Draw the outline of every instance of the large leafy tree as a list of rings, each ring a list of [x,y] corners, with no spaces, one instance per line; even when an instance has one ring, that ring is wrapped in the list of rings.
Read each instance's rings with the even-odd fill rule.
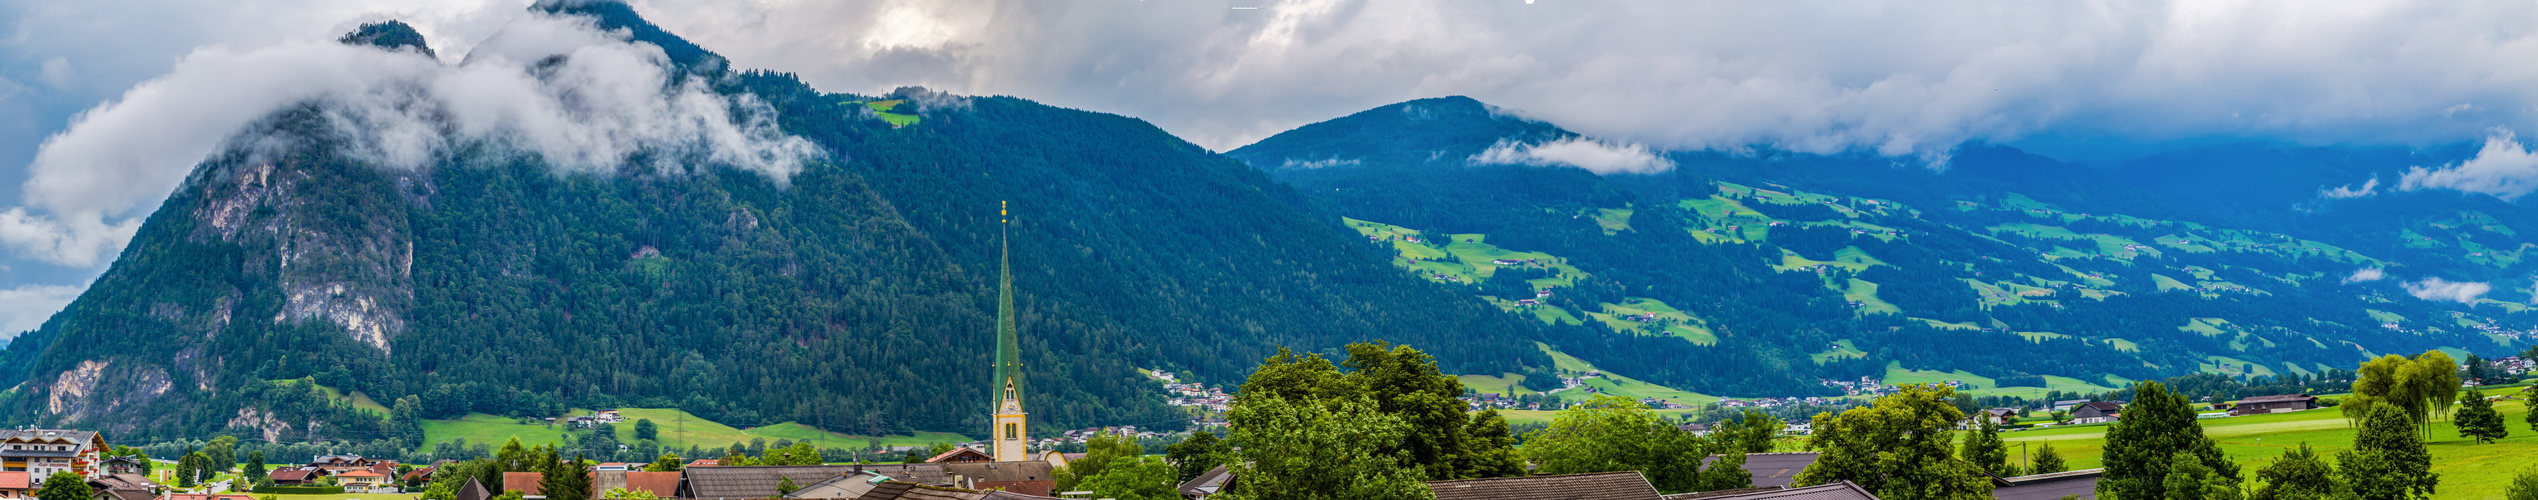
[[[1341,499],[1400,500],[1433,498],[1432,492],[1423,485],[1417,469],[1407,466],[1408,453],[1385,445],[1402,439],[1410,430],[1398,419],[1375,411],[1370,401],[1295,402],[1273,395],[1255,395],[1247,391],[1227,413],[1232,440],[1241,443],[1229,464],[1240,483],[1227,493],[1235,499],[1337,500]]]
[[[1494,408],[1474,415],[1471,423],[1466,429],[1468,451],[1460,456],[1464,463],[1457,465],[1458,469],[1476,477],[1498,477],[1521,476],[1527,474],[1525,459],[1515,448],[1515,439],[1508,423]]]
[[[2439,481],[2439,475],[2430,471],[2430,456],[2416,427],[2417,422],[2414,416],[2404,409],[2395,405],[2374,403],[2356,436],[2353,449],[2340,453],[2337,458],[2339,479],[2362,499],[2431,498]]]
[[[2178,453],[2192,455],[2213,475],[2235,485],[2240,479],[2238,466],[2220,452],[2215,442],[2205,435],[2190,404],[2183,395],[2169,391],[2160,382],[2142,382],[2134,386],[2135,400],[2121,412],[2121,418],[2108,430],[2102,462],[2106,468],[2105,477],[2096,485],[2100,497],[2112,495],[2121,498],[2166,498],[2170,491],[2167,480]]]
[[[1202,430],[1193,432],[1190,436],[1179,442],[1166,446],[1165,460],[1174,466],[1176,471],[1176,481],[1185,482],[1191,480],[1222,463],[1225,454],[1231,449],[1212,432]]]
[[[1407,452],[1410,466],[1426,481],[1507,475],[1506,457],[1512,455],[1512,441],[1485,434],[1504,431],[1481,422],[1486,416],[1470,415],[1466,404],[1459,400],[1461,386],[1453,377],[1442,374],[1434,358],[1408,346],[1391,346],[1381,343],[1361,343],[1348,345],[1349,359],[1337,366],[1318,355],[1299,355],[1283,349],[1263,362],[1238,391],[1242,397],[1272,396],[1294,403],[1328,404],[1347,401],[1373,402],[1375,411],[1403,422],[1409,428],[1397,441],[1375,443],[1384,449]]]
[[[1537,474],[1565,474],[1622,471],[1640,471],[1659,491],[1671,493],[1718,490],[1750,486],[1750,476],[1741,467],[1744,453],[1726,442],[1715,442],[1669,425],[1640,403],[1627,398],[1605,395],[1560,411],[1548,427],[1527,435],[1524,455],[1536,465]],[[1704,459],[1713,455],[1725,455],[1706,471],[1702,470]]]
[[[1898,392],[1877,399],[1870,406],[1846,410],[1840,414],[1820,413],[1814,417],[1808,448],[1821,451],[1818,460],[1795,477],[1794,485],[1815,485],[1847,480],[1858,484],[1880,498],[1900,500],[1935,499],[1977,500],[1991,498],[1992,484],[1977,466],[1955,459],[1955,427],[1966,415],[1952,404],[1953,389],[1908,385]]]
[[[86,483],[86,478],[78,474],[65,471],[52,474],[46,478],[42,487],[35,492],[34,497],[40,500],[90,500],[91,491]]]
[[[1180,498],[1175,488],[1177,472],[1172,465],[1163,460],[1150,457],[1118,457],[1104,467],[1102,473],[1086,478],[1072,490],[1092,491],[1097,497],[1123,500],[1175,500]]]
[[[2457,363],[2445,353],[2434,349],[2410,358],[2392,354],[2365,362],[2358,370],[2359,377],[2353,384],[2353,393],[2340,409],[2348,419],[2357,422],[2364,420],[2373,409],[2371,403],[2389,404],[2402,410],[2415,419],[2419,428],[2430,422],[2433,416],[2448,410],[2455,401],[2461,382],[2456,372]]]
[[[250,484],[260,484],[266,481],[268,473],[265,454],[262,450],[256,450],[247,454],[243,472],[244,476]]]
[[[2256,473],[2257,478],[2263,485],[2257,488],[2252,496],[2253,500],[2322,500],[2336,497],[2341,490],[2335,476],[2335,470],[2329,465],[2304,442],[2296,449],[2287,453]]]
[[[2489,443],[2508,436],[2508,430],[2501,415],[2492,408],[2492,402],[2480,391],[2470,389],[2459,397],[2459,409],[2453,419],[2461,436],[2473,438],[2480,443]]]
[[[1748,453],[1768,453],[1775,447],[1773,440],[1786,426],[1784,421],[1754,409],[1747,409],[1734,421],[1722,423],[1718,428],[1713,429],[1713,435],[1731,443],[1736,448]]]
[[[1144,448],[1129,436],[1105,433],[1088,438],[1086,454],[1054,472],[1056,485],[1061,492],[1078,489],[1077,485],[1087,479],[1103,474],[1108,466],[1118,459],[1138,457],[1144,455]]]
[[[2239,500],[2238,480],[2221,476],[2205,465],[2199,457],[2189,452],[2178,452],[2172,458],[2167,475],[2162,481],[2166,500]]]
[[[680,471],[684,465],[682,458],[674,453],[664,453],[655,461],[644,468],[645,471],[654,472],[671,472]]]

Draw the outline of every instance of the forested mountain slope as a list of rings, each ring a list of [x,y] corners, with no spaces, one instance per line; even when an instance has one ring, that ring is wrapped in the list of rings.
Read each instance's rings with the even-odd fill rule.
[[[1530,345],[1540,325],[1496,312],[1458,289],[1405,276],[1286,186],[1138,120],[1005,98],[963,98],[907,88],[886,97],[821,93],[782,73],[727,71],[720,58],[653,27],[616,2],[573,2],[535,7],[546,15],[577,16],[664,50],[675,82],[689,76],[732,105],[735,120],[766,120],[819,149],[794,173],[779,175],[722,165],[715,157],[654,143],[602,171],[571,169],[494,141],[460,142],[417,169],[383,165],[354,145],[331,102],[316,101],[273,115],[202,165],[150,218],[109,272],[47,325],[8,346],[4,413],[10,423],[94,427],[134,441],[229,432],[283,439],[403,439],[419,445],[415,420],[475,412],[552,416],[569,407],[672,406],[739,427],[789,420],[854,434],[973,430],[984,425],[993,334],[997,204],[1009,201],[1024,357],[1034,423],[1052,428],[1129,424],[1173,428],[1186,420],[1136,368],[1166,368],[1211,382],[1236,381],[1279,346],[1318,351],[1369,338],[1419,345],[1452,371],[1546,373],[1551,360]],[[275,381],[311,378],[327,386],[359,391],[396,408],[385,421]],[[420,50],[418,38],[364,30],[346,41]],[[570,69],[571,60],[549,59],[541,67]]]
[[[2249,375],[2314,373],[2350,364],[2365,354],[2451,348],[2498,356],[2533,340],[2526,281],[2517,260],[2469,273],[2451,260],[2516,259],[2527,240],[2512,222],[2526,212],[2490,198],[2461,202],[2491,212],[2415,211],[2431,229],[2398,227],[2404,216],[2299,219],[2213,215],[2241,209],[2134,187],[2106,173],[1996,145],[1969,144],[1952,151],[1944,169],[1873,155],[1818,155],[1783,152],[1640,152],[1667,168],[1609,168],[1632,149],[1603,143],[1461,97],[1404,102],[1297,129],[1228,153],[1311,195],[1320,209],[1351,219],[1369,244],[1397,252],[1397,265],[1553,325],[1552,347],[1620,374],[1711,394],[1759,396],[1835,392],[1817,379],[1894,378],[1911,370],[1963,371],[1999,384],[2076,390],[2196,371]],[[2422,279],[2492,281],[2498,291],[2478,298],[2428,293]],[[2395,251],[2398,235],[2438,231],[2409,245],[2477,245],[2454,259]],[[1777,373],[1753,374],[1712,360],[1766,364]],[[1596,147],[1604,156],[1574,155],[1580,147]],[[2316,226],[2338,226],[2333,240]]]

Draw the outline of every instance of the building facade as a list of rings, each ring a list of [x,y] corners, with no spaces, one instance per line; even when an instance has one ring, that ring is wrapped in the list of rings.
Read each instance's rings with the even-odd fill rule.
[[[0,430],[0,471],[27,473],[33,486],[40,486],[47,477],[58,472],[72,472],[91,479],[102,473],[100,456],[107,445],[100,433],[89,431],[43,429],[22,429],[18,430]]]

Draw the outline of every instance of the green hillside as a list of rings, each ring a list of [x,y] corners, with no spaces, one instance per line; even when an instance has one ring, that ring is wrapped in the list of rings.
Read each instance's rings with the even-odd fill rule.
[[[875,436],[859,436],[818,430],[802,424],[787,422],[745,429],[732,427],[674,409],[618,409],[626,421],[614,426],[618,442],[635,443],[634,421],[650,418],[658,427],[659,442],[664,448],[681,450],[691,447],[722,448],[732,444],[746,444],[755,438],[771,442],[780,439],[809,443],[822,448],[861,449],[870,446]],[[559,443],[566,432],[560,427],[526,423],[518,419],[476,413],[455,419],[425,421],[422,425],[428,445],[463,439],[469,443],[499,444],[517,438],[527,445]],[[960,434],[943,432],[924,432],[915,434],[877,436],[881,444],[888,446],[907,446],[967,442],[973,440]],[[583,409],[567,415],[587,415],[592,413]]]

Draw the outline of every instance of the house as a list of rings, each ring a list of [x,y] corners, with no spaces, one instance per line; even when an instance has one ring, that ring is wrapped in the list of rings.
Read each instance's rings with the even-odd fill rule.
[[[542,497],[543,495],[539,490],[544,474],[537,472],[503,472],[503,493],[518,492],[525,497]]]
[[[955,447],[954,449],[925,460],[926,463],[954,463],[977,462],[990,462],[994,461],[993,457],[982,451],[967,447]]]
[[[101,463],[104,474],[146,474],[150,467],[143,460],[128,456],[106,457]]]
[[[2055,401],[2051,407],[2052,411],[2070,411],[2079,406],[2089,403],[2091,401],[2082,399],[2084,400],[2071,400]]]
[[[889,481],[876,485],[858,500],[1057,500],[1053,497],[1030,495],[1006,491],[981,491],[972,489],[931,486],[895,481]]]
[[[346,493],[366,493],[391,488],[389,481],[390,476],[366,469],[348,471],[335,475],[338,480],[338,484],[344,488]]]
[[[495,495],[476,478],[472,477],[454,493],[453,500],[489,500]]]
[[[1009,462],[973,462],[947,463],[943,465],[943,470],[954,477],[954,481],[962,483],[962,487],[977,489],[997,489],[1012,492],[1043,496],[1052,494],[1055,488],[1054,467],[1044,461],[1013,461]]]
[[[1770,487],[1779,488],[1788,486],[1799,473],[1816,461],[1819,456],[1819,452],[1785,452],[1781,453],[1747,453],[1744,468],[1751,478],[1751,484],[1756,487]],[[1714,455],[1704,458],[1703,467],[1707,467],[1720,456]]]
[[[2004,478],[1994,478],[1993,498],[2000,500],[2049,500],[2065,498],[2076,495],[2079,499],[2094,499],[2096,485],[2103,477],[2105,469],[2100,468]]]
[[[440,468],[445,467],[457,461],[444,459],[435,461],[423,467],[417,468],[402,475],[401,480],[408,484],[413,485],[428,481]]]
[[[611,471],[595,471],[593,475],[592,488],[596,496],[617,489],[651,492],[656,498],[673,498],[677,495],[682,476],[679,472]]]
[[[1664,497],[1668,500],[1687,500],[1691,499],[1708,500],[1879,500],[1875,495],[1849,481],[1840,481],[1832,483],[1798,488],[1757,488],[1672,495]]]
[[[1582,499],[1613,500],[1660,500],[1664,498],[1640,472],[1636,471],[1615,472],[1434,481],[1425,483],[1434,493],[1436,500],[1559,500]]]
[[[2318,408],[2317,398],[2304,393],[2300,394],[2262,396],[2243,399],[2229,409],[2230,415],[2236,416],[2308,410]]]
[[[1711,433],[1712,429],[1709,425],[1697,423],[1688,423],[1675,426],[1680,431],[1691,433],[1697,436],[1705,436]]]
[[[303,486],[314,484],[318,479],[328,475],[325,470],[311,467],[290,467],[273,470],[267,477],[276,485],[283,486]]]
[[[1203,500],[1222,491],[1231,483],[1233,478],[1227,466],[1223,465],[1218,465],[1188,481],[1179,485],[1175,488],[1184,499],[1193,500]]]
[[[107,446],[101,434],[93,431],[46,429],[22,429],[18,430],[0,430],[0,471],[27,472],[32,486],[39,486],[52,474],[66,471],[89,477],[102,473],[98,468],[101,453]]]
[[[824,482],[836,477],[858,472],[856,466],[848,465],[824,466],[728,466],[683,470],[686,480],[683,493],[675,496],[682,498],[741,498],[756,499],[777,498],[783,496],[780,485],[789,480],[798,488]],[[506,476],[506,489],[511,480]]]
[[[93,492],[92,500],[151,500],[159,496],[162,487],[140,474],[108,474],[89,481],[89,485]]]
[[[2113,402],[2091,402],[2079,406],[2072,410],[2070,416],[2073,423],[2082,424],[2112,422],[2120,419],[2121,404]]]
[[[621,472],[631,470],[628,463],[620,462],[607,462],[596,465],[594,468],[595,471],[614,471]]]
[[[2017,414],[2018,410],[2010,408],[1995,408],[1978,411],[1974,417],[1980,419],[1987,419],[1996,425],[2009,425],[2014,423],[2019,418]]]
[[[821,499],[842,499],[863,497],[877,485],[888,481],[887,478],[868,472],[857,472],[840,476],[824,481],[801,487],[793,492],[785,495],[786,498]]]
[[[30,498],[34,489],[30,482],[28,473],[20,471],[0,472],[0,498],[14,499],[23,498]]]
[[[698,459],[686,464],[683,468],[706,467],[716,467],[721,465],[719,459]]]
[[[335,475],[346,471],[371,468],[377,461],[368,459],[356,454],[336,454],[315,457],[308,466],[325,470],[328,475]]]
[[[952,486],[952,480],[940,464],[920,464],[864,464],[852,466],[856,471],[880,476],[886,480],[936,486]]]

